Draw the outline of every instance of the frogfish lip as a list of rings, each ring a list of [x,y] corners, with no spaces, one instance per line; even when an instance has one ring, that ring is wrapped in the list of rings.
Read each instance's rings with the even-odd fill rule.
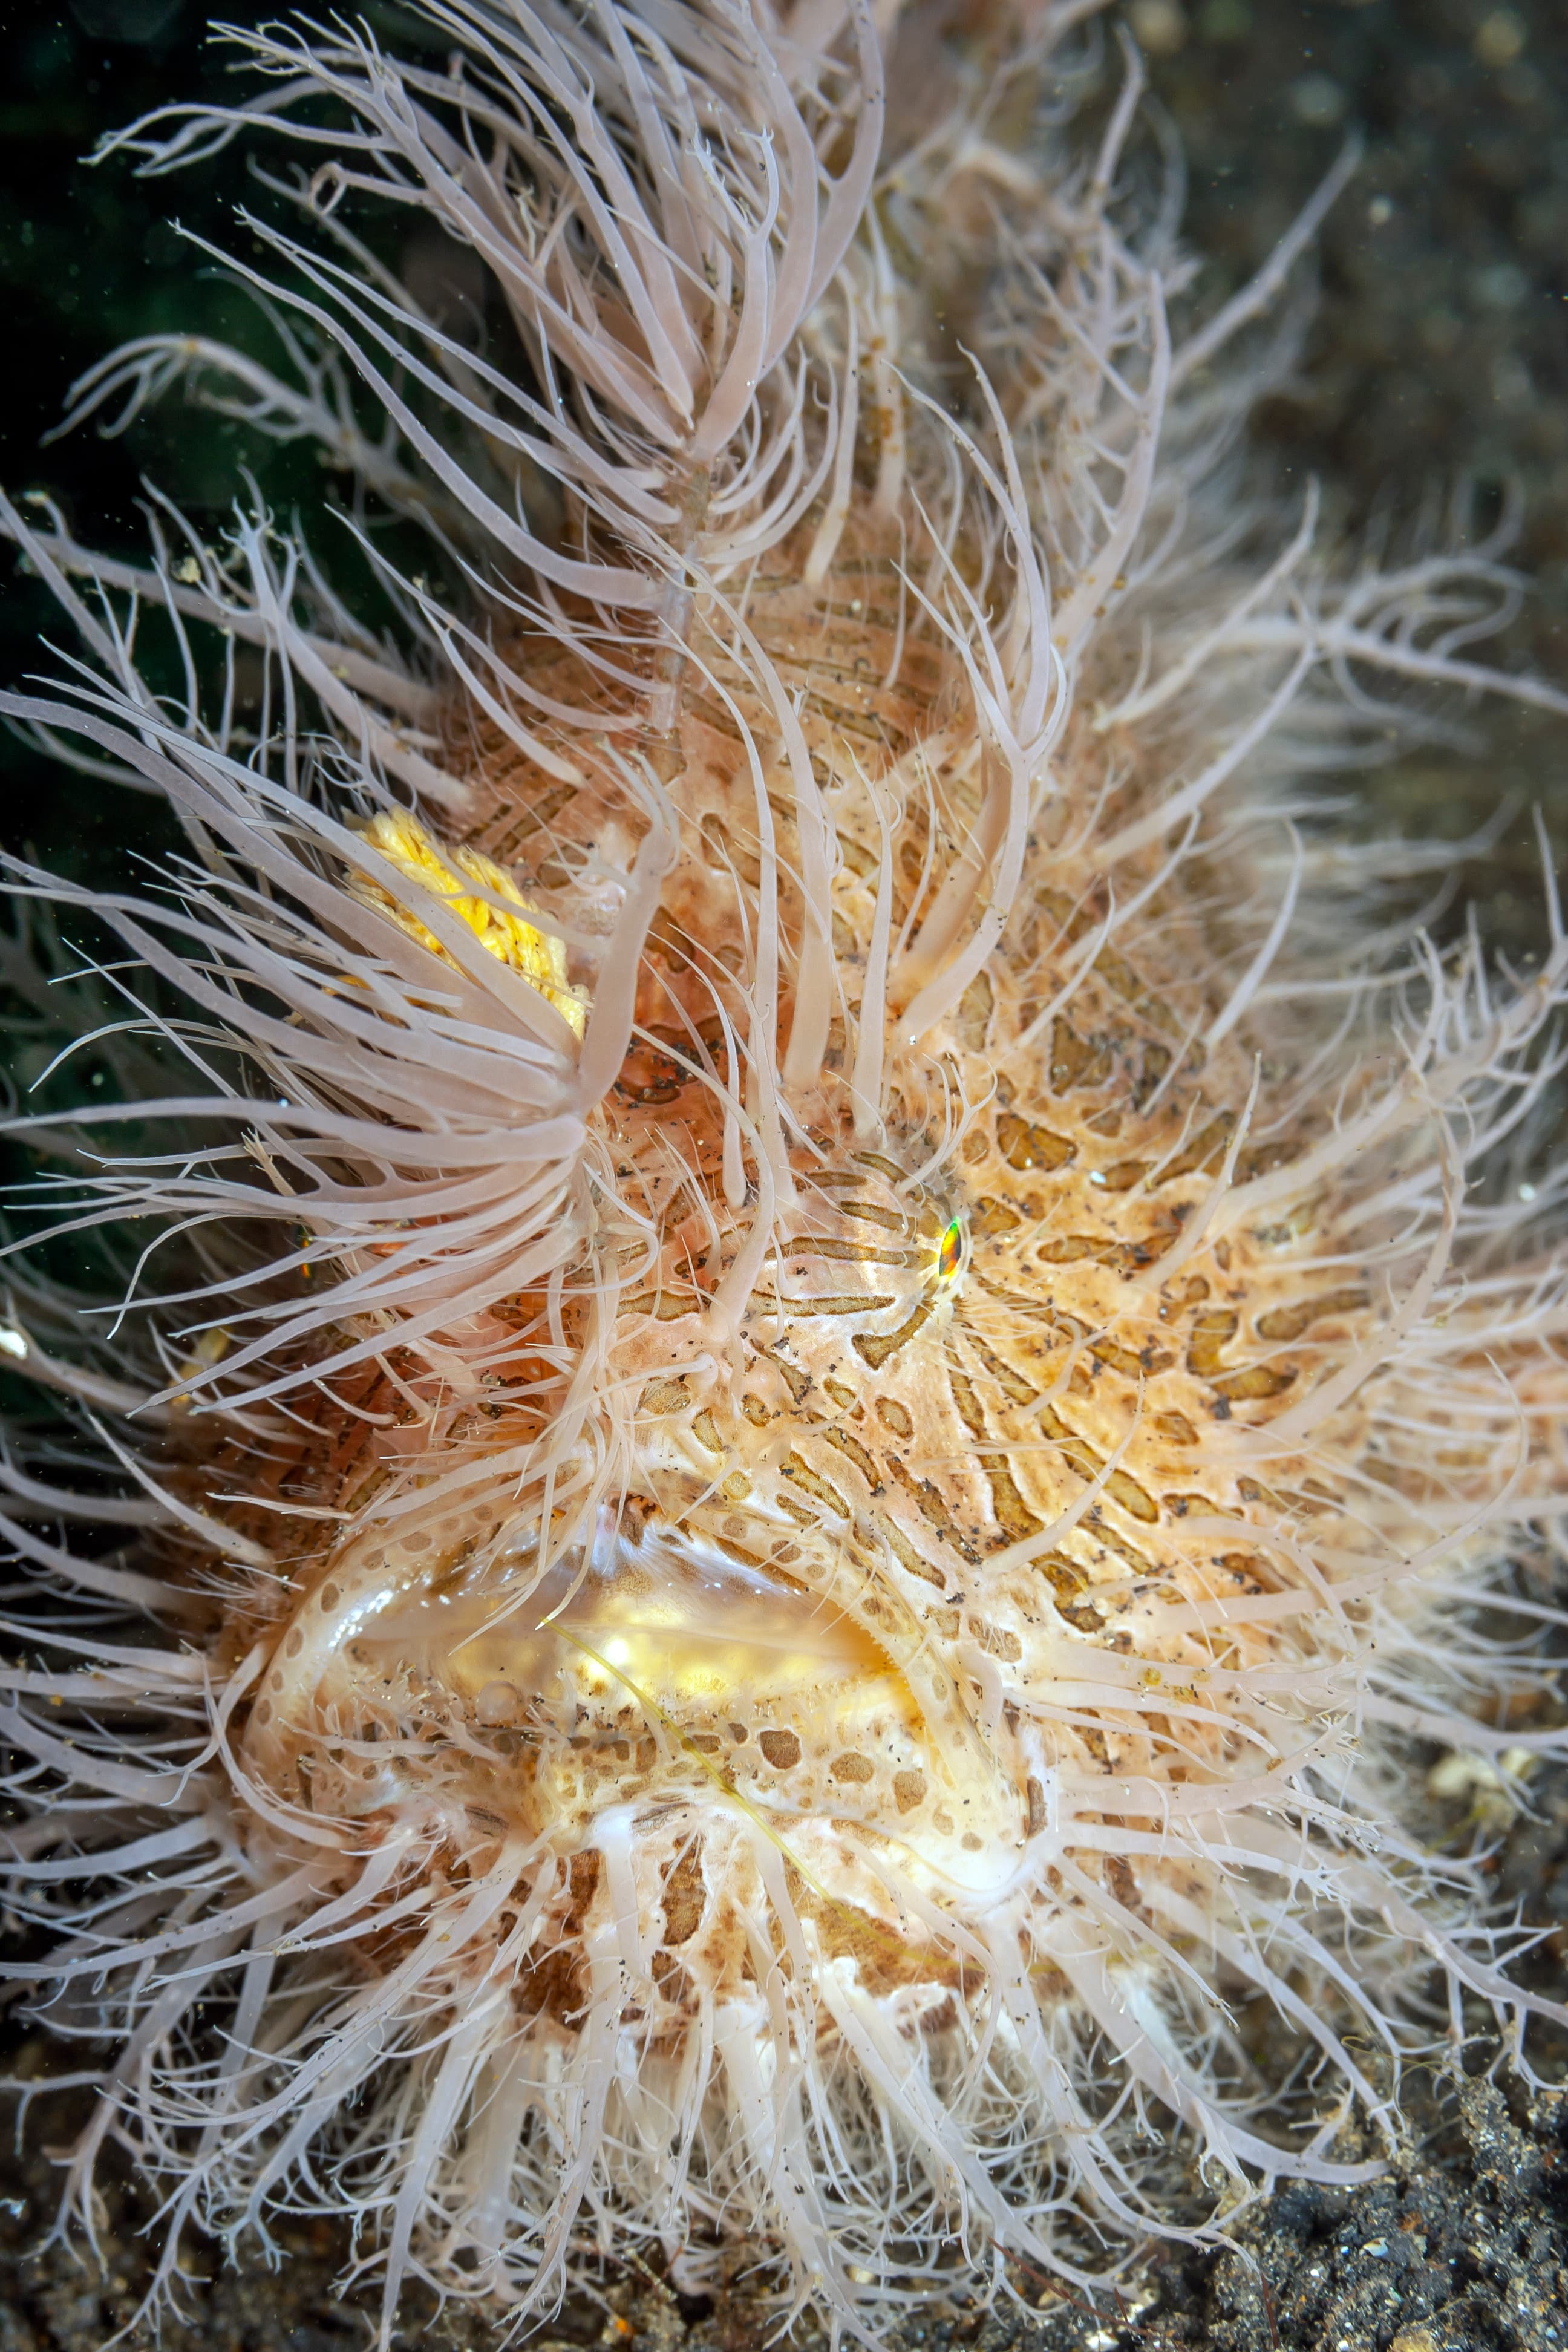
[[[646,1703],[676,1724],[713,1712],[832,1701],[839,1708],[858,1694],[885,1706],[900,1677],[883,1650],[855,1621],[825,1601],[756,1565],[739,1562],[685,1530],[675,1539],[646,1536],[635,1550],[617,1546],[587,1565],[562,1563],[531,1588],[527,1580],[482,1578],[469,1590],[408,1589],[360,1622],[343,1653],[344,1665],[374,1682],[410,1676],[463,1703],[482,1721],[505,1721],[532,1703],[552,1714],[574,1706],[596,1713]]]

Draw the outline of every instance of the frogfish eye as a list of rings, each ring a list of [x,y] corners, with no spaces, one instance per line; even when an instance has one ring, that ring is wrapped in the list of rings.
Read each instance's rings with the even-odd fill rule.
[[[965,1230],[962,1219],[955,1217],[949,1223],[942,1235],[938,1249],[937,1274],[940,1280],[952,1281],[962,1269],[965,1253]]]

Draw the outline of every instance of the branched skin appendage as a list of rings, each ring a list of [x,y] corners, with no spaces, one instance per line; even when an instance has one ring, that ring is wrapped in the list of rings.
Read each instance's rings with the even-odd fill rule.
[[[279,2198],[356,2216],[384,2261],[384,2342],[406,2279],[530,2315],[601,2264],[634,2257],[691,2286],[766,2264],[767,2293],[870,2345],[910,2294],[1089,2277],[1174,2216],[1170,2124],[1230,2180],[1365,2176],[1333,2143],[1353,2108],[1394,2128],[1398,2058],[1486,2003],[1514,2026],[1555,2006],[1514,1984],[1478,1864],[1422,1846],[1406,1787],[1417,1740],[1500,1759],[1563,1747],[1533,1721],[1551,1665],[1481,1612],[1559,1622],[1542,1577],[1565,1501],[1562,1184],[1528,1156],[1568,973],[1563,923],[1522,982],[1430,946],[1390,901],[1423,853],[1343,849],[1300,782],[1318,764],[1451,729],[1448,703],[1486,686],[1558,703],[1463,650],[1512,593],[1490,549],[1339,567],[1215,469],[1267,372],[1242,353],[1340,177],[1249,292],[1173,334],[1189,270],[1161,215],[1135,236],[1110,205],[1136,77],[1081,153],[1061,131],[1063,89],[1089,74],[1074,3],[966,36],[949,120],[889,127],[870,16],[810,34],[719,0],[574,16],[430,0],[454,63],[393,65],[341,26],[246,37],[283,96],[127,134],[154,173],[252,127],[303,144],[321,247],[268,226],[289,374],[198,341],[149,338],[78,387],[111,427],[172,382],[278,436],[310,434],[376,499],[428,526],[473,593],[460,611],[379,558],[406,641],[375,640],[259,515],[215,549],[161,505],[146,571],[92,556],[50,509],[0,519],[79,626],[97,678],[4,710],[170,800],[195,853],[163,900],[70,891],[18,865],[11,887],[106,923],[153,978],[147,1019],[84,1002],[127,1103],[176,1142],[138,1158],[110,1106],[25,1116],[23,1137],[74,1154],[53,1202],[66,1228],[132,1235],[111,1342],[16,1251],[5,1354],[77,1419],[83,1494],[40,1423],[5,1456],[6,1538],[42,1595],[13,1616],[11,1903],[59,1943],[20,1969],[47,2021],[114,2045],[69,2170],[66,2218],[93,2228],[95,2164],[112,2134],[168,2185],[158,2297],[173,2294],[187,2221],[249,2243]],[[431,212],[491,273],[513,372],[443,336],[344,222],[387,194]],[[184,700],[158,699],[136,667],[137,629],[163,625],[189,660]],[[42,1037],[55,948],[4,970]],[[239,735],[235,648],[259,650],[268,719]],[[134,1545],[104,1551],[103,1473],[121,1483]],[[1279,2021],[1258,2056],[1234,2022],[1248,2000]],[[198,640],[229,680],[212,708],[196,693]]]

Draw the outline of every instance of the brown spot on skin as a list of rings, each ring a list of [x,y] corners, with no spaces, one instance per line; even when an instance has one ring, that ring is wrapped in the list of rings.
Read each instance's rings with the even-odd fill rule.
[[[758,1744],[767,1762],[781,1772],[792,1769],[800,1762],[802,1753],[801,1741],[793,1730],[769,1728],[758,1734]]]
[[[897,1267],[917,1266],[926,1263],[921,1253],[833,1238],[803,1237],[790,1242],[782,1254],[791,1259],[815,1256],[837,1262],[861,1263]]]
[[[596,1848],[589,1847],[572,1853],[568,1866],[570,1906],[563,1924],[565,1934],[575,1935],[581,1932],[599,1882],[603,1862]]]
[[[838,1517],[847,1520],[851,1515],[849,1506],[841,1494],[818,1474],[797,1454],[792,1452],[786,1458],[783,1471],[817,1502]]]
[[[1194,1445],[1197,1442],[1197,1433],[1190,1420],[1178,1411],[1168,1411],[1153,1415],[1152,1426],[1156,1433],[1167,1443],[1183,1446]]]
[[[829,1428],[823,1432],[824,1440],[851,1462],[862,1476],[873,1496],[879,1495],[884,1491],[884,1483],[879,1474],[877,1462],[863,1444],[849,1432]]]
[[[1118,1469],[1110,1474],[1106,1482],[1106,1491],[1124,1509],[1143,1523],[1154,1523],[1160,1517],[1158,1507],[1152,1496],[1124,1471]]]
[[[1210,1517],[1235,1517],[1238,1515],[1214,1501],[1205,1494],[1191,1492],[1168,1493],[1163,1498],[1166,1507],[1178,1518],[1195,1512]]]
[[[695,1417],[691,1425],[693,1433],[704,1449],[717,1455],[721,1455],[728,1450],[710,1412],[704,1408]]]
[[[1226,1111],[1208,1122],[1173,1160],[1160,1167],[1155,1181],[1162,1184],[1197,1171],[1208,1172],[1219,1165],[1236,1124],[1234,1114]]]
[[[538,2015],[546,2014],[567,2025],[575,2027],[588,2005],[587,1978],[579,1951],[563,1947],[546,1952],[542,1959],[529,1963],[518,1979],[515,1996],[519,2023],[525,2026]],[[581,1930],[572,1926],[569,1916],[563,1932],[574,1935]]]
[[[1039,1424],[1045,1435],[1058,1444],[1066,1459],[1091,1481],[1104,1471],[1104,1457],[1068,1428],[1051,1406],[1047,1406],[1040,1411]],[[1124,1471],[1116,1468],[1104,1478],[1104,1492],[1141,1521],[1152,1522],[1159,1517],[1158,1507],[1145,1490]]]
[[[615,1082],[615,1092],[624,1102],[634,1107],[648,1108],[673,1102],[686,1082],[687,1074],[668,1052],[649,1040],[637,1040],[629,1048]]]
[[[949,1543],[966,1557],[973,1559],[973,1551],[954,1524],[947,1506],[938,1488],[930,1481],[917,1481],[895,1455],[889,1465],[897,1482],[909,1493],[927,1522]]]
[[[1212,1308],[1198,1316],[1194,1321],[1187,1352],[1187,1370],[1201,1378],[1209,1379],[1221,1370],[1223,1350],[1234,1336],[1238,1325],[1237,1314],[1230,1308]]]
[[[1023,1657],[1022,1644],[1017,1636],[1009,1631],[994,1627],[978,1621],[972,1621],[972,1629],[980,1646],[986,1654],[1010,1664],[1017,1664]]]
[[[994,990],[988,975],[983,970],[971,981],[963,996],[953,1018],[953,1029],[960,1044],[972,1053],[984,1050],[994,1007]]]
[[[1300,1156],[1304,1147],[1298,1139],[1279,1139],[1240,1154],[1236,1164],[1237,1181],[1244,1184],[1290,1163]]]
[[[841,1783],[868,1784],[874,1779],[874,1767],[869,1759],[857,1753],[844,1752],[835,1757],[829,1767],[831,1777]]]
[[[1012,1402],[1021,1405],[1027,1405],[1037,1402],[1039,1390],[972,1332],[965,1332],[966,1343],[988,1374]]]
[[[1369,1296],[1363,1289],[1342,1289],[1316,1298],[1267,1312],[1258,1318],[1256,1327],[1258,1335],[1266,1340],[1289,1342],[1300,1339],[1315,1322],[1331,1317],[1348,1315],[1366,1308]]]
[[[674,1378],[659,1378],[649,1381],[643,1391],[639,1402],[639,1409],[654,1416],[666,1416],[684,1411],[691,1402],[690,1391],[684,1381]]]
[[[1011,1112],[1004,1111],[996,1121],[997,1145],[1007,1164],[1020,1171],[1044,1170],[1054,1171],[1068,1165],[1076,1155],[1076,1147],[1070,1140],[1036,1123],[1026,1121]]]
[[[889,1335],[857,1334],[851,1343],[870,1369],[879,1370],[921,1329],[934,1310],[935,1298],[930,1296],[922,1298],[902,1325]],[[868,1307],[879,1302],[867,1299],[860,1303]],[[889,1300],[879,1303],[892,1304]]]
[[[1218,1556],[1218,1563],[1241,1588],[1255,1592],[1268,1589],[1277,1580],[1270,1572],[1269,1565],[1262,1556],[1252,1552],[1226,1552]]]
[[[840,1213],[848,1217],[875,1223],[888,1231],[903,1234],[910,1232],[909,1220],[900,1213],[881,1208],[871,1203],[854,1202],[841,1202],[838,1205]]]
[[[779,1373],[788,1391],[793,1403],[798,1406],[803,1403],[812,1385],[810,1376],[789,1361],[788,1358],[753,1344],[753,1352],[760,1358],[771,1363]]]
[[[1103,1043],[1090,1044],[1080,1036],[1065,1016],[1058,1015],[1053,1022],[1049,1077],[1052,1089],[1059,1094],[1074,1087],[1098,1087],[1106,1082],[1111,1068],[1110,1054]]]
[[[945,1589],[945,1578],[941,1567],[924,1559],[893,1520],[879,1516],[876,1524],[902,1566],[909,1572],[941,1590]]]
[[[1279,1369],[1264,1366],[1253,1366],[1214,1379],[1212,1385],[1220,1398],[1226,1402],[1256,1402],[1270,1399],[1281,1393],[1294,1383],[1298,1373],[1292,1369]]]
[[[948,1382],[956,1410],[972,1437],[983,1441],[988,1433],[985,1419],[972,1382],[950,1364],[948,1368]]]
[[[1047,1581],[1058,1603],[1074,1601],[1088,1587],[1088,1572],[1064,1552],[1053,1551],[1036,1560],[1032,1565]]]
[[[992,1199],[978,1203],[971,1212],[968,1220],[971,1235],[977,1238],[995,1238],[1017,1230],[1023,1222],[1019,1214],[1007,1203]]]
[[[1116,1900],[1127,1909],[1138,1910],[1141,1899],[1135,1877],[1128,1862],[1124,1857],[1113,1854],[1106,1857],[1104,1866],[1106,1881]]]
[[[788,1320],[799,1318],[846,1315],[879,1311],[898,1303],[891,1294],[833,1294],[780,1300],[766,1293],[753,1294],[753,1304],[764,1313]]]
[[[757,1551],[747,1548],[736,1538],[749,1531],[744,1523],[731,1518],[725,1522],[722,1531],[711,1537],[718,1549],[742,1566],[754,1569],[762,1564],[762,1555]],[[756,1534],[765,1541],[766,1531],[759,1527]]]
[[[900,1815],[907,1813],[923,1802],[926,1793],[926,1782],[924,1773],[917,1769],[902,1769],[893,1776],[893,1788],[896,1805]]]
[[[879,861],[869,849],[866,848],[847,833],[840,831],[836,835],[845,864],[861,880],[874,879],[879,870]]]
[[[913,1421],[906,1407],[897,1400],[879,1399],[876,1403],[876,1412],[884,1424],[896,1437],[906,1441],[913,1434]]]
[[[1146,1041],[1142,1044],[1138,1057],[1139,1068],[1131,1088],[1134,1108],[1142,1109],[1169,1070],[1172,1057],[1169,1049],[1159,1044]]]
[[[673,1948],[689,1940],[700,1925],[706,1902],[706,1891],[701,1875],[700,1843],[695,1839],[684,1847],[666,1874],[663,1886],[664,1945]]]
[[[1082,1234],[1071,1234],[1050,1238],[1039,1244],[1035,1255],[1040,1263],[1049,1265],[1068,1265],[1089,1260],[1104,1263],[1114,1263],[1124,1255],[1124,1245],[1105,1237]]]
[[[738,843],[717,813],[710,812],[700,819],[700,833],[712,865],[720,868],[731,865],[742,879],[753,888],[760,882],[762,869],[760,860],[753,851]]]
[[[1227,1371],[1223,1369],[1223,1352],[1238,1328],[1239,1316],[1230,1308],[1207,1308],[1195,1318],[1187,1352],[1187,1370],[1208,1381],[1226,1408],[1234,1402],[1265,1401],[1281,1393],[1296,1381],[1295,1370],[1256,1365]]]
[[[661,1996],[673,2008],[682,2010],[694,2000],[696,1989],[685,1968],[663,1948],[655,1953],[651,1966],[651,1974]]]
[[[999,1531],[1007,1544],[1017,1543],[1041,1532],[1045,1524],[1029,1509],[1005,1461],[995,1454],[981,1455],[981,1465],[987,1481]]]

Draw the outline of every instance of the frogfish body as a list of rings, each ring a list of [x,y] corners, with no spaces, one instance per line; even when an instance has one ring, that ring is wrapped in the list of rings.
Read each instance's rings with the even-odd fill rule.
[[[166,2181],[162,2295],[187,2221],[238,2242],[299,2193],[354,2218],[383,2266],[384,2341],[406,2279],[530,2315],[592,2267],[634,2260],[682,2286],[739,2276],[870,2344],[909,2298],[1085,2281],[1150,2229],[1195,2227],[1165,2145],[1172,2124],[1233,2182],[1374,2171],[1332,2144],[1354,2106],[1393,2128],[1398,2058],[1432,1999],[1568,2014],[1515,1981],[1475,1863],[1424,1846],[1412,1809],[1434,1743],[1516,1772],[1562,1735],[1537,1727],[1551,1669],[1522,1637],[1564,1508],[1562,1188],[1531,1157],[1568,940],[1519,980],[1411,929],[1397,896],[1421,852],[1346,848],[1311,782],[1488,686],[1555,700],[1462,650],[1507,585],[1491,554],[1458,549],[1382,570],[1314,551],[1314,507],[1281,518],[1233,454],[1265,371],[1254,338],[1292,255],[1211,316],[1136,166],[1137,61],[1107,81],[1081,0],[955,23],[759,0],[420,0],[429,42],[395,61],[342,22],[243,35],[264,93],[225,112],[169,111],[118,142],[159,173],[247,131],[295,143],[306,232],[258,219],[291,371],[171,336],[118,352],[78,389],[77,416],[132,409],[169,384],[322,450],[355,484],[351,530],[400,618],[381,638],[326,587],[322,554],[244,506],[216,547],[163,507],[143,572],[84,551],[58,513],[3,505],[5,528],[79,625],[90,668],[4,709],[170,803],[192,845],[172,896],[75,891],[13,864],[18,904],[51,895],[119,937],[145,976],[107,1102],[26,1112],[18,1133],[68,1156],[44,1204],[121,1250],[128,1303],[112,1333],[16,1251],[6,1354],[76,1420],[21,1423],[5,1474],[29,1605],[5,1716],[28,1818],[7,1831],[13,1906],[58,1939],[16,1965],[46,2021],[112,2045],[68,2176],[79,2214],[111,2135]],[[418,304],[357,226],[381,209],[430,219],[486,273],[484,330],[463,340]],[[131,615],[189,658],[181,697],[145,682]],[[438,586],[395,561],[384,515],[426,532]],[[237,648],[267,680],[247,718],[233,687]],[[104,1470],[134,1535],[105,1550]]]

